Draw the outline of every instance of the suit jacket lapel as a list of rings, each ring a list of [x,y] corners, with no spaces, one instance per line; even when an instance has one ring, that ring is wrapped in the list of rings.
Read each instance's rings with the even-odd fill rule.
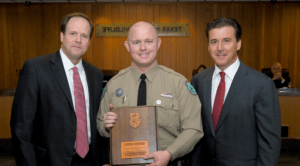
[[[94,83],[93,70],[91,70],[87,64],[88,63],[83,60],[82,62],[86,75],[88,87],[89,95],[89,100],[90,104],[89,102],[90,108],[90,119],[92,119],[94,112],[92,111],[93,109],[93,104],[95,99],[94,98],[94,90],[93,92],[94,87]],[[92,124],[92,121],[91,122]]]
[[[205,111],[206,118],[209,124],[210,129],[213,134],[214,138],[215,136],[215,134],[212,119],[212,112],[211,98],[212,82],[212,78],[214,70],[214,66],[213,68],[209,69],[210,70],[205,78],[203,88],[203,94],[205,94],[205,96],[203,96],[204,108],[203,110]]]
[[[57,79],[65,94],[69,102],[73,109],[74,111],[74,108],[71,95],[70,89],[65,72],[61,58],[59,51],[58,50],[52,58],[51,59],[52,64],[53,62],[52,69]]]
[[[221,114],[217,125],[216,130],[217,131],[219,127],[222,123],[227,115],[231,108],[231,107],[238,96],[238,95],[243,88],[247,83],[246,75],[248,74],[247,69],[245,64],[243,64],[240,60],[240,65],[238,70],[233,80],[226,98],[222,109],[221,112]]]

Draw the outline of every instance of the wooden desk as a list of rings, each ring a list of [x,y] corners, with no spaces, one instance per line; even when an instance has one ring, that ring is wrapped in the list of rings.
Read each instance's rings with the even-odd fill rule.
[[[0,138],[11,138],[10,124],[11,114],[12,105],[14,97],[15,96],[0,96],[0,130]]]
[[[300,95],[283,95],[283,96],[279,94],[279,100],[281,112],[281,122],[282,126],[288,126],[289,130],[288,137],[291,138],[295,138],[300,139]]]

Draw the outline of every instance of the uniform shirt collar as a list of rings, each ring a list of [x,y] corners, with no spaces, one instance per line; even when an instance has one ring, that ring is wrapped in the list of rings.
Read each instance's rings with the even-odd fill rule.
[[[63,52],[61,48],[60,50],[60,53],[62,60],[65,71],[66,71],[73,70],[71,69],[75,66],[74,65],[70,60]],[[78,69],[78,72],[84,71],[82,63],[82,58],[77,65],[75,65]]]
[[[240,63],[240,61],[238,57],[237,56],[237,60],[232,64],[224,70],[226,76],[227,75],[232,81],[239,67]],[[213,79],[215,79],[218,75],[220,71],[221,73],[221,71],[215,64],[215,69],[213,75]]]
[[[146,72],[145,74],[147,78],[145,78],[149,80],[149,82],[153,82],[151,81],[153,80],[155,75],[156,75],[157,70],[159,67],[160,66],[156,63],[158,62],[156,61],[153,67]],[[131,68],[130,71],[131,69],[133,76],[132,74],[135,83],[137,84],[139,82],[141,74],[133,65],[134,64],[131,64]]]

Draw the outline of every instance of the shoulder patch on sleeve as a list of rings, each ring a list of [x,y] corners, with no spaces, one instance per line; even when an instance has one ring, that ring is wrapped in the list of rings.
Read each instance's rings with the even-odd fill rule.
[[[186,81],[185,84],[192,95],[197,95],[196,91],[195,90],[191,84],[190,82]]]
[[[105,95],[106,91],[106,86],[103,90],[101,98],[102,100]]]

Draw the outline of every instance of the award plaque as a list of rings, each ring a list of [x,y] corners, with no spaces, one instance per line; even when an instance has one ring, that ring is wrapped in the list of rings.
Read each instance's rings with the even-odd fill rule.
[[[145,160],[142,157],[147,154],[149,154],[158,150],[157,142],[156,117],[156,107],[140,106],[136,107],[130,107],[114,108],[110,111],[117,114],[118,118],[117,122],[111,130],[111,155],[111,165],[127,165],[148,164],[153,162],[153,159]]]

